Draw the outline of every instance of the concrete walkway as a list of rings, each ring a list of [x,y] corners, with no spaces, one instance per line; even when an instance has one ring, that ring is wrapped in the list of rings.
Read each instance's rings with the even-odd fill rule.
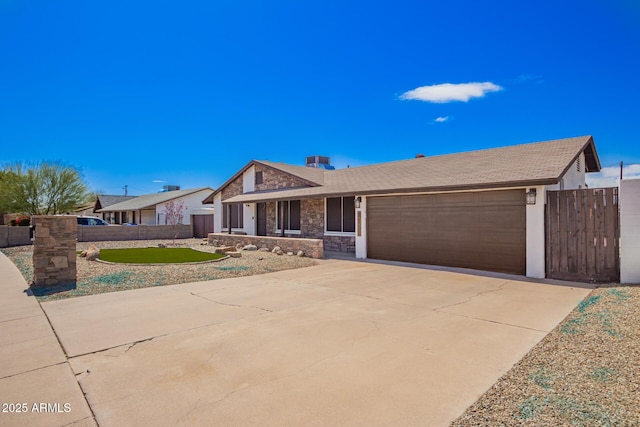
[[[0,253],[0,321],[2,346],[0,353],[0,394],[3,402],[71,403],[70,413],[37,413],[0,415],[0,425],[94,425],[107,426],[140,425],[248,425],[448,425],[568,314],[591,289],[561,282],[531,281],[515,276],[477,274],[344,260],[324,260],[319,266],[255,276],[135,290],[42,303],[57,337],[35,299],[21,292],[27,287],[17,269]]]
[[[0,253],[0,402],[3,406],[0,410],[0,426],[96,426],[95,421],[74,374],[48,320],[36,299],[25,292],[28,287],[21,274],[13,264],[4,254]]]

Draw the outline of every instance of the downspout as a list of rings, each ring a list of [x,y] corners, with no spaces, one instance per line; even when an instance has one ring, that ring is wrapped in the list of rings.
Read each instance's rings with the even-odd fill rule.
[[[280,206],[280,212],[281,232],[281,237],[285,237],[285,233],[284,214],[284,204],[283,202],[279,202]]]

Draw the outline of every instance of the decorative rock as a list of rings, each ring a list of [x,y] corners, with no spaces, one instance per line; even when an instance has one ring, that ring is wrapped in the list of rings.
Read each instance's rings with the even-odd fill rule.
[[[252,244],[248,244],[250,245],[245,245],[242,249],[245,251],[257,251],[257,246]]]
[[[219,241],[220,240],[214,239],[209,242],[210,245],[215,247],[220,246]]]
[[[272,253],[276,253],[282,250],[281,249],[279,246],[275,246],[272,251]]]
[[[86,252],[86,259],[89,261],[93,261],[99,258],[100,251],[95,245],[91,245]]]
[[[304,251],[300,250],[297,252],[297,256],[299,257],[303,257],[304,255]]]
[[[261,252],[270,252],[270,251],[267,247],[263,247],[258,250]]]
[[[243,255],[239,252],[235,251],[231,251],[226,253],[226,255],[227,255],[234,258],[239,258]]]
[[[295,254],[292,252],[287,252],[287,256],[292,256]]]
[[[81,257],[86,257],[87,253],[87,252],[88,251],[84,250],[78,255]]]
[[[282,255],[285,253],[281,250],[277,250],[279,251],[275,252],[277,256],[278,255]]]
[[[260,260],[260,261],[265,259],[263,258],[265,257],[259,257],[258,260]]]
[[[160,248],[166,248],[167,246],[165,244],[159,243],[158,246]]]
[[[238,250],[241,250],[244,246],[243,244],[239,243],[237,243],[235,247],[237,251]]]
[[[226,247],[216,248],[215,251],[215,253],[226,253],[234,251],[236,251],[236,249],[237,248],[228,246]]]

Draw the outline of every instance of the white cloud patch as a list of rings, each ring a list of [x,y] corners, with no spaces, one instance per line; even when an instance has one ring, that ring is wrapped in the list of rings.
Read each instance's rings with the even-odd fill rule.
[[[448,116],[440,116],[442,117],[438,117],[433,120],[436,123],[443,123],[449,120],[450,117]]]
[[[469,83],[456,84],[448,83],[427,86],[423,86],[403,93],[399,98],[403,100],[416,100],[434,103],[445,103],[457,101],[467,102],[472,98],[483,98],[487,93],[501,91],[503,87],[490,82],[471,82]]]
[[[617,164],[616,166],[603,167],[600,172],[586,174],[586,182],[589,188],[614,187],[619,186],[620,168]],[[640,164],[631,164],[629,165],[623,165],[623,179],[640,179]]]

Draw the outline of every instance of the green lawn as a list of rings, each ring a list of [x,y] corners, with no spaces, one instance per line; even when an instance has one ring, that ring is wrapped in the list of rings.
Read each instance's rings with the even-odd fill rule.
[[[198,251],[188,248],[158,248],[153,247],[149,248],[106,249],[101,249],[99,258],[104,261],[119,263],[129,263],[142,264],[198,262],[220,259],[225,255]]]

